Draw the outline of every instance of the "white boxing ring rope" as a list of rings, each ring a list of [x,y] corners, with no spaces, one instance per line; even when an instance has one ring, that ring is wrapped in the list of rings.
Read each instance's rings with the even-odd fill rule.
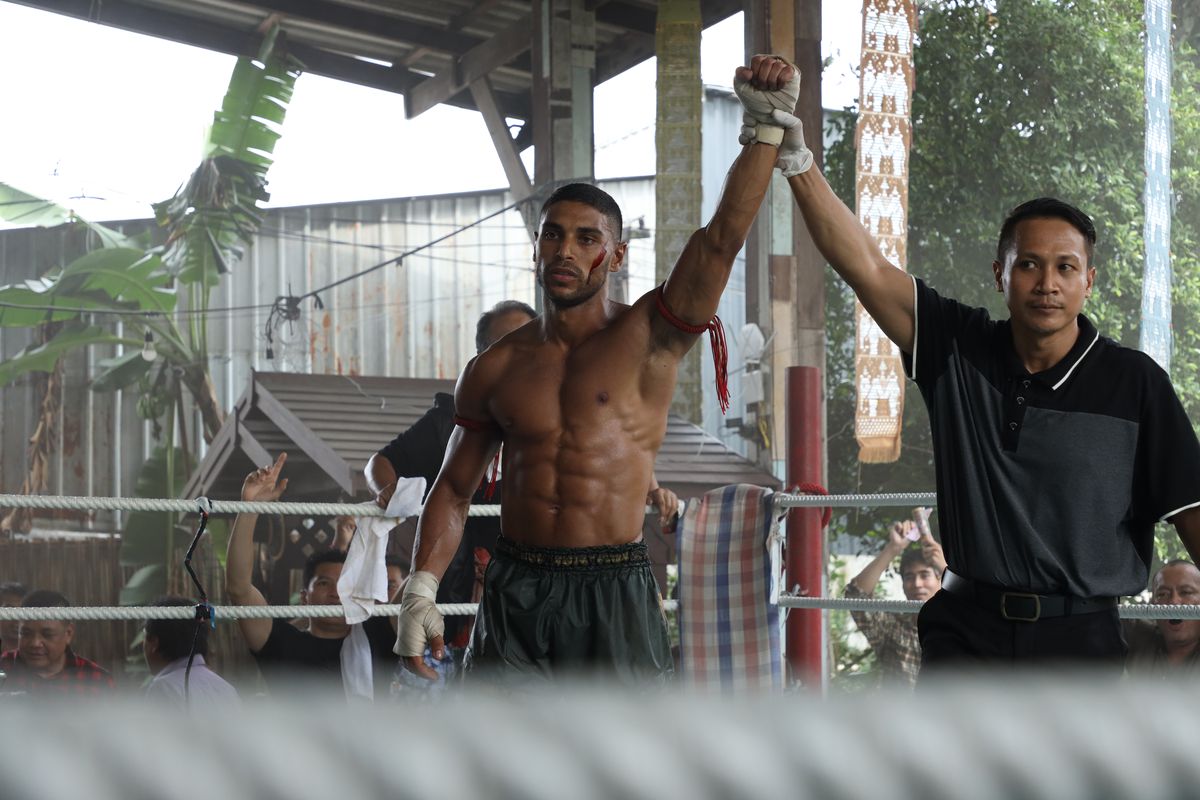
[[[0,621],[45,620],[109,620],[194,619],[195,613],[191,606],[73,606],[69,607],[34,608],[8,607],[0,609]],[[840,610],[903,614],[914,614],[920,611],[922,602],[858,598],[805,597],[781,593],[778,604],[780,608],[819,610]],[[217,606],[212,606],[216,620],[255,619],[290,619],[298,617],[341,617],[346,611],[341,605]],[[1119,616],[1126,619],[1200,619],[1200,605],[1164,605],[1129,603],[1118,605]],[[436,607],[445,616],[475,615],[477,608],[475,603],[441,603]],[[369,608],[370,616],[397,616],[401,606],[380,604]],[[664,599],[662,603],[665,612],[678,611],[678,600]]]
[[[1083,800],[1096,797],[1165,800],[1194,796],[1200,783],[1200,708],[1188,683],[1096,680],[1083,672],[1057,680],[1030,674],[998,674],[947,680],[915,694],[893,690],[824,695],[805,692],[724,695],[689,692],[676,682],[668,690],[631,692],[592,684],[494,694],[466,685],[433,699],[409,693],[375,705],[347,704],[342,695],[279,693],[268,702],[248,698],[239,712],[201,703],[187,711],[129,694],[85,702],[0,693],[0,779],[4,800],[57,800],[68,796],[100,800],[255,800],[259,798],[421,800],[436,797],[601,800],[617,796],[631,800],[815,797],[843,800],[959,800]],[[0,619],[194,619],[193,607],[0,608]],[[784,608],[843,608],[911,614],[919,602],[780,596]],[[216,619],[343,615],[342,606],[217,606]],[[214,511],[359,515],[369,508],[326,504],[250,504],[214,502]],[[1126,606],[1122,616],[1200,618],[1200,606]],[[195,502],[106,498],[124,509],[148,502],[153,510],[193,511]],[[808,507],[841,506],[840,497],[795,498]],[[895,495],[890,505],[926,504],[929,495]],[[473,614],[473,604],[439,605],[444,614]],[[95,508],[95,498],[67,498],[79,508]],[[29,498],[4,495],[0,505],[19,505]],[[374,615],[395,614],[398,605],[374,607]]]
[[[282,501],[263,502],[198,499],[194,500],[151,498],[0,494],[0,507],[17,507],[74,510],[106,510],[196,513],[202,506],[211,514],[264,513],[321,516],[383,516],[383,510],[370,503],[355,504]],[[195,611],[188,607],[108,607],[32,608],[0,608],[0,621],[51,619],[102,620],[191,619]],[[875,507],[910,507],[936,503],[936,493],[923,492],[867,494],[796,494],[779,492],[773,496],[778,508]],[[923,603],[916,601],[855,598],[807,597],[781,591],[777,606],[787,609],[848,610],[903,614],[917,614]],[[214,606],[216,619],[252,618],[335,617],[345,614],[342,606]],[[1200,605],[1157,605],[1124,603],[1118,606],[1119,616],[1129,619],[1200,619]],[[470,603],[438,604],[442,615],[475,615],[478,605]],[[470,505],[469,516],[500,516],[500,505]],[[392,616],[399,613],[399,605],[377,605],[371,611],[372,616]],[[664,611],[677,611],[677,600],[663,600]],[[655,513],[655,508],[647,506],[647,513]]]

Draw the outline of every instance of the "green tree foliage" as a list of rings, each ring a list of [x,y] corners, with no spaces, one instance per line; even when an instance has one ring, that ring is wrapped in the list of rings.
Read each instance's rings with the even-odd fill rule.
[[[990,275],[999,226],[1008,209],[1035,196],[1052,195],[1080,206],[1097,220],[1096,288],[1085,310],[1103,334],[1127,346],[1138,346],[1143,253],[1144,31],[1141,0],[944,0],[923,5],[914,55],[916,76],[909,195],[909,269],[943,294],[989,308],[996,318],[1008,316]],[[1193,420],[1200,420],[1200,152],[1200,62],[1193,48],[1200,26],[1190,26],[1185,35],[1177,30],[1174,66],[1172,183],[1176,201],[1172,229],[1175,349],[1171,376]],[[874,492],[932,489],[935,482],[925,406],[913,384],[908,383],[902,459],[891,465],[858,465],[853,434],[853,298],[836,275],[828,274],[830,483],[834,489]],[[854,154],[853,113],[832,122],[849,133],[826,151],[826,171],[836,192],[853,207]],[[877,533],[900,509],[883,509],[841,517],[841,532]],[[1197,0],[1176,0],[1176,20],[1182,8],[1199,9]]]

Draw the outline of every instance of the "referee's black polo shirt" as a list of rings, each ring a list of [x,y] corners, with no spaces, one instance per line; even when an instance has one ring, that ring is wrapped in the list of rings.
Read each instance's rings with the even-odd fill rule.
[[[1080,337],[1065,358],[1049,370],[1030,375],[1014,351],[1009,321],[993,322],[986,311],[943,298],[915,277],[916,328],[912,355],[903,355],[906,372],[918,385],[929,411],[935,456],[939,522],[947,562],[957,574],[1013,589],[1090,597],[1137,594],[1146,587],[1156,521],[1200,503],[1200,445],[1166,373],[1150,357],[1102,337],[1083,315],[1079,316]]]

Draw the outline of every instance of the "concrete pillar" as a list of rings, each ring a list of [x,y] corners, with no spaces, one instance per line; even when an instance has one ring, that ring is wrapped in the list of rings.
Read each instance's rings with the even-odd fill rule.
[[[700,71],[700,38],[702,26],[699,0],[659,0],[656,22],[657,86],[656,143],[656,202],[655,239],[656,276],[660,282],[665,279],[690,237],[701,224],[701,127],[703,90]],[[697,425],[702,423],[703,391],[700,358],[706,346],[699,341],[680,366],[672,410]]]
[[[553,183],[592,179],[594,174],[593,91],[595,76],[595,15],[584,0],[532,0],[532,88],[534,160],[534,185],[541,190]]]

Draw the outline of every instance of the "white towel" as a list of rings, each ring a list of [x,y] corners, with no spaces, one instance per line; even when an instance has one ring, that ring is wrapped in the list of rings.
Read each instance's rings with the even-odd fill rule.
[[[387,537],[390,531],[404,519],[420,513],[427,480],[419,478],[400,478],[384,516],[365,516],[356,518],[356,533],[352,538],[338,583],[338,589],[347,623],[351,625],[350,635],[343,641],[340,656],[344,687],[347,697],[373,698],[373,664],[368,640],[361,624],[370,617],[370,608],[377,602],[387,602],[387,578],[385,560]],[[363,507],[373,507],[374,503],[364,503]]]

